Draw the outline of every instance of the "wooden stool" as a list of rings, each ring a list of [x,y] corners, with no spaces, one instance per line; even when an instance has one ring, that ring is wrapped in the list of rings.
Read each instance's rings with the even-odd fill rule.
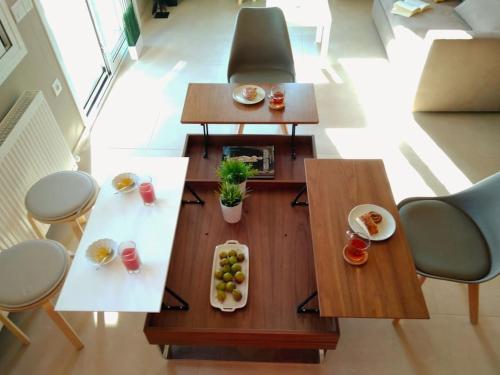
[[[35,221],[47,224],[67,223],[71,223],[73,230],[78,238],[81,238],[82,232],[82,228],[78,219],[87,213],[93,206],[98,196],[99,188],[95,179],[88,174],[80,171],[61,171],[44,177],[34,184],[29,190],[25,198],[25,206],[28,213],[27,217],[35,232],[40,239],[46,238]]]
[[[42,306],[49,316],[77,350],[82,349],[84,345],[62,315],[55,311],[50,299],[61,287],[69,267],[69,258],[65,248],[60,243],[50,240],[31,240],[19,244],[0,252],[0,310],[12,312],[28,310]],[[9,319],[0,313],[0,321],[25,345],[30,343],[29,338]]]

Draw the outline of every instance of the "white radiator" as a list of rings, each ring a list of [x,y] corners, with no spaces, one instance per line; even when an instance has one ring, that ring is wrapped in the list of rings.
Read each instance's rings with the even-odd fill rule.
[[[70,150],[56,121],[41,91],[25,91],[5,117],[0,124],[0,249],[5,249],[24,240],[37,238],[26,217],[26,210],[24,204],[25,195],[31,186],[42,177],[57,171],[76,169],[76,164]],[[45,233],[49,226],[40,226]]]

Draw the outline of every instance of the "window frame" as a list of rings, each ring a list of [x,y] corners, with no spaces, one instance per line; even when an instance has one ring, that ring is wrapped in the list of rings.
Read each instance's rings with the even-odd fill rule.
[[[0,85],[2,85],[12,72],[18,65],[27,53],[27,51],[21,36],[18,30],[15,22],[11,15],[5,0],[0,0],[0,23],[11,44],[12,44],[0,58]]]

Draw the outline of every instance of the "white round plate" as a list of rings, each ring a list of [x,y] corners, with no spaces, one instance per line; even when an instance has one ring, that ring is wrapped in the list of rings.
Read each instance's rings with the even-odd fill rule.
[[[348,218],[348,222],[350,226],[353,231],[358,232],[371,240],[376,241],[381,241],[386,239],[390,237],[394,234],[396,228],[396,224],[394,219],[390,212],[384,208],[373,204],[363,204],[355,207],[350,211]],[[377,225],[379,232],[375,235],[371,236],[366,233],[366,231],[355,219],[365,213],[370,211],[374,211],[379,213],[383,217],[382,221]]]
[[[86,257],[92,264],[102,266],[109,263],[114,260],[117,254],[117,243],[110,239],[101,239],[94,242],[87,248],[86,253]],[[103,247],[109,248],[110,252],[110,256],[104,263],[99,263],[96,259],[96,252]]]
[[[259,86],[253,85],[244,85],[236,87],[233,91],[233,99],[238,102],[242,104],[249,105],[255,104],[261,102],[265,97],[265,90]],[[251,100],[246,99],[243,95],[243,89],[248,88],[246,87],[251,87],[256,88],[256,95],[255,99]]]
[[[121,179],[126,178],[130,178],[134,180],[134,184],[122,190],[120,190],[120,193],[127,193],[137,189],[138,185],[139,185],[140,181],[139,177],[136,174],[132,173],[121,173],[113,178],[112,182],[113,188],[117,191],[119,190],[118,189],[116,185]]]

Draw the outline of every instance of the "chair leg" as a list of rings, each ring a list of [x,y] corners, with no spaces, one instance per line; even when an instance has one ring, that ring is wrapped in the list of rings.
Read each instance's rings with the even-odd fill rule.
[[[421,287],[426,280],[426,278],[422,276],[418,276],[417,278],[419,286]],[[400,320],[401,319],[393,319],[392,324],[394,325],[398,325]]]
[[[80,339],[77,335],[73,329],[61,314],[55,311],[53,305],[50,301],[46,301],[42,306],[49,316],[58,327],[68,339],[74,347],[78,350],[82,349],[84,346]]]
[[[80,224],[77,218],[71,223],[72,228],[74,233],[78,239],[81,239],[83,232],[82,226]]]
[[[288,132],[287,125],[285,124],[280,124],[282,132],[284,135],[288,135],[289,134]]]
[[[238,130],[238,134],[243,134],[244,130],[245,124],[241,123],[242,124],[239,124]]]
[[[478,323],[479,300],[479,284],[468,284],[469,309],[470,315],[470,322],[474,325]]]
[[[0,312],[0,320],[7,329],[19,339],[23,345],[28,345],[30,344],[30,340],[9,318],[5,316]]]
[[[33,217],[29,212],[27,215],[27,218],[35,233],[39,239],[45,239],[45,237],[42,233],[39,226],[38,225]]]

